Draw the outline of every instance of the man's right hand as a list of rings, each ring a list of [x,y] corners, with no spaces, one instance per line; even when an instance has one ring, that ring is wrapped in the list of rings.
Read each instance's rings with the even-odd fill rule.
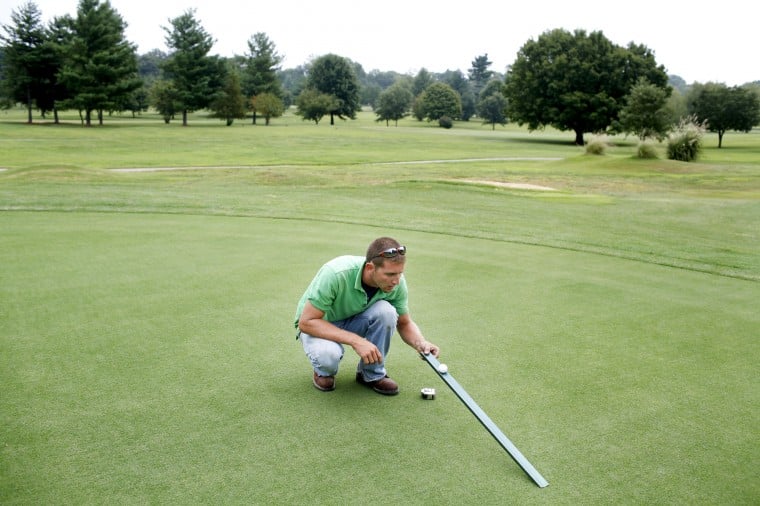
[[[382,354],[378,348],[371,342],[358,336],[358,339],[352,346],[355,351],[361,358],[366,365],[382,362],[383,358]]]

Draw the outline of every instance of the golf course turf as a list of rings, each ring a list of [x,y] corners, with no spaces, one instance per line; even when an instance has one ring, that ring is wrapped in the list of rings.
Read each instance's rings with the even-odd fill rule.
[[[529,132],[513,125],[495,131],[473,122],[445,130],[409,119],[387,129],[365,111],[357,120],[317,126],[286,116],[270,125],[224,124],[195,114],[187,128],[153,119],[109,118],[103,127],[22,123],[23,114],[0,116],[0,304],[0,504],[756,504],[760,496],[760,382],[758,377],[760,313],[760,134],[729,133],[721,150],[710,134],[698,163],[634,159],[634,139],[616,139],[604,156],[587,156],[563,131]],[[362,254],[369,241],[390,234],[407,246],[411,313],[429,340],[441,346],[441,359],[470,395],[551,484],[542,490],[532,482],[411,348],[395,337],[386,365],[402,391],[395,397],[381,396],[353,382],[356,354],[347,348],[335,392],[320,392],[311,385],[311,370],[291,324],[296,302],[321,263],[339,254]],[[435,401],[421,400],[422,387],[437,388]],[[554,189],[528,189],[491,183],[522,183]],[[137,168],[186,169],[119,172]]]

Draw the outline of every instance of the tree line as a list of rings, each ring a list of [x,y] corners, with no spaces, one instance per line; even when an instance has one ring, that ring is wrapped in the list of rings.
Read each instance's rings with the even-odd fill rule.
[[[35,109],[58,120],[58,110],[78,110],[83,124],[102,123],[106,113],[129,111],[136,115],[152,106],[168,123],[179,116],[186,126],[189,112],[207,110],[230,125],[237,119],[249,117],[254,124],[260,116],[267,124],[292,105],[303,119],[318,123],[324,118],[354,119],[363,105],[371,106],[379,120],[388,124],[408,116],[449,128],[457,121],[468,121],[474,117],[493,128],[511,121],[535,130],[548,126],[575,133],[575,143],[584,144],[584,133],[622,133],[661,140],[685,116],[719,134],[719,147],[727,130],[748,131],[760,123],[760,82],[731,87],[718,83],[695,84],[689,87],[679,86],[679,76],[668,76],[663,66],[656,63],[653,52],[645,46],[632,43],[623,48],[612,43],[600,32],[550,30],[525,43],[505,75],[491,70],[487,54],[475,56],[467,75],[458,70],[435,74],[422,68],[415,76],[375,70],[368,73],[357,63],[335,54],[322,55],[299,67],[283,70],[277,48],[264,32],[251,35],[245,55],[225,58],[209,54],[214,41],[190,9],[163,27],[168,53],[157,50],[137,56],[136,46],[125,38],[125,22],[106,0],[79,0],[76,16],[57,17],[45,26],[36,3],[29,1],[11,14],[12,23],[4,26],[0,51],[0,98],[5,106],[25,104],[29,124]]]

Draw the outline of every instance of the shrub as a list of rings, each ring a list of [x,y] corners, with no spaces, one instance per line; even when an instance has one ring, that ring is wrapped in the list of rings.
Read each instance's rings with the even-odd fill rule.
[[[702,148],[702,138],[706,130],[706,123],[699,123],[695,116],[690,116],[685,118],[682,118],[675,130],[669,135],[667,145],[667,155],[669,159],[673,160],[689,162],[696,161]]]
[[[606,150],[609,146],[607,140],[605,136],[598,135],[591,138],[586,145],[585,150],[586,154],[597,155],[605,155]]]
[[[646,159],[654,159],[658,158],[656,148],[653,142],[645,140],[640,142],[637,147],[636,156],[637,158]]]
[[[453,122],[451,118],[447,116],[442,116],[438,121],[440,127],[448,129],[452,128],[453,124]]]

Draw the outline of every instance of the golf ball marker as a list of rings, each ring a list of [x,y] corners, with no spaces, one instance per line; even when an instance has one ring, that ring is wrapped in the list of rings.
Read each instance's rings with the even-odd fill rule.
[[[436,393],[434,388],[422,388],[421,393],[421,397],[426,400],[434,400],[435,398],[435,393]]]

